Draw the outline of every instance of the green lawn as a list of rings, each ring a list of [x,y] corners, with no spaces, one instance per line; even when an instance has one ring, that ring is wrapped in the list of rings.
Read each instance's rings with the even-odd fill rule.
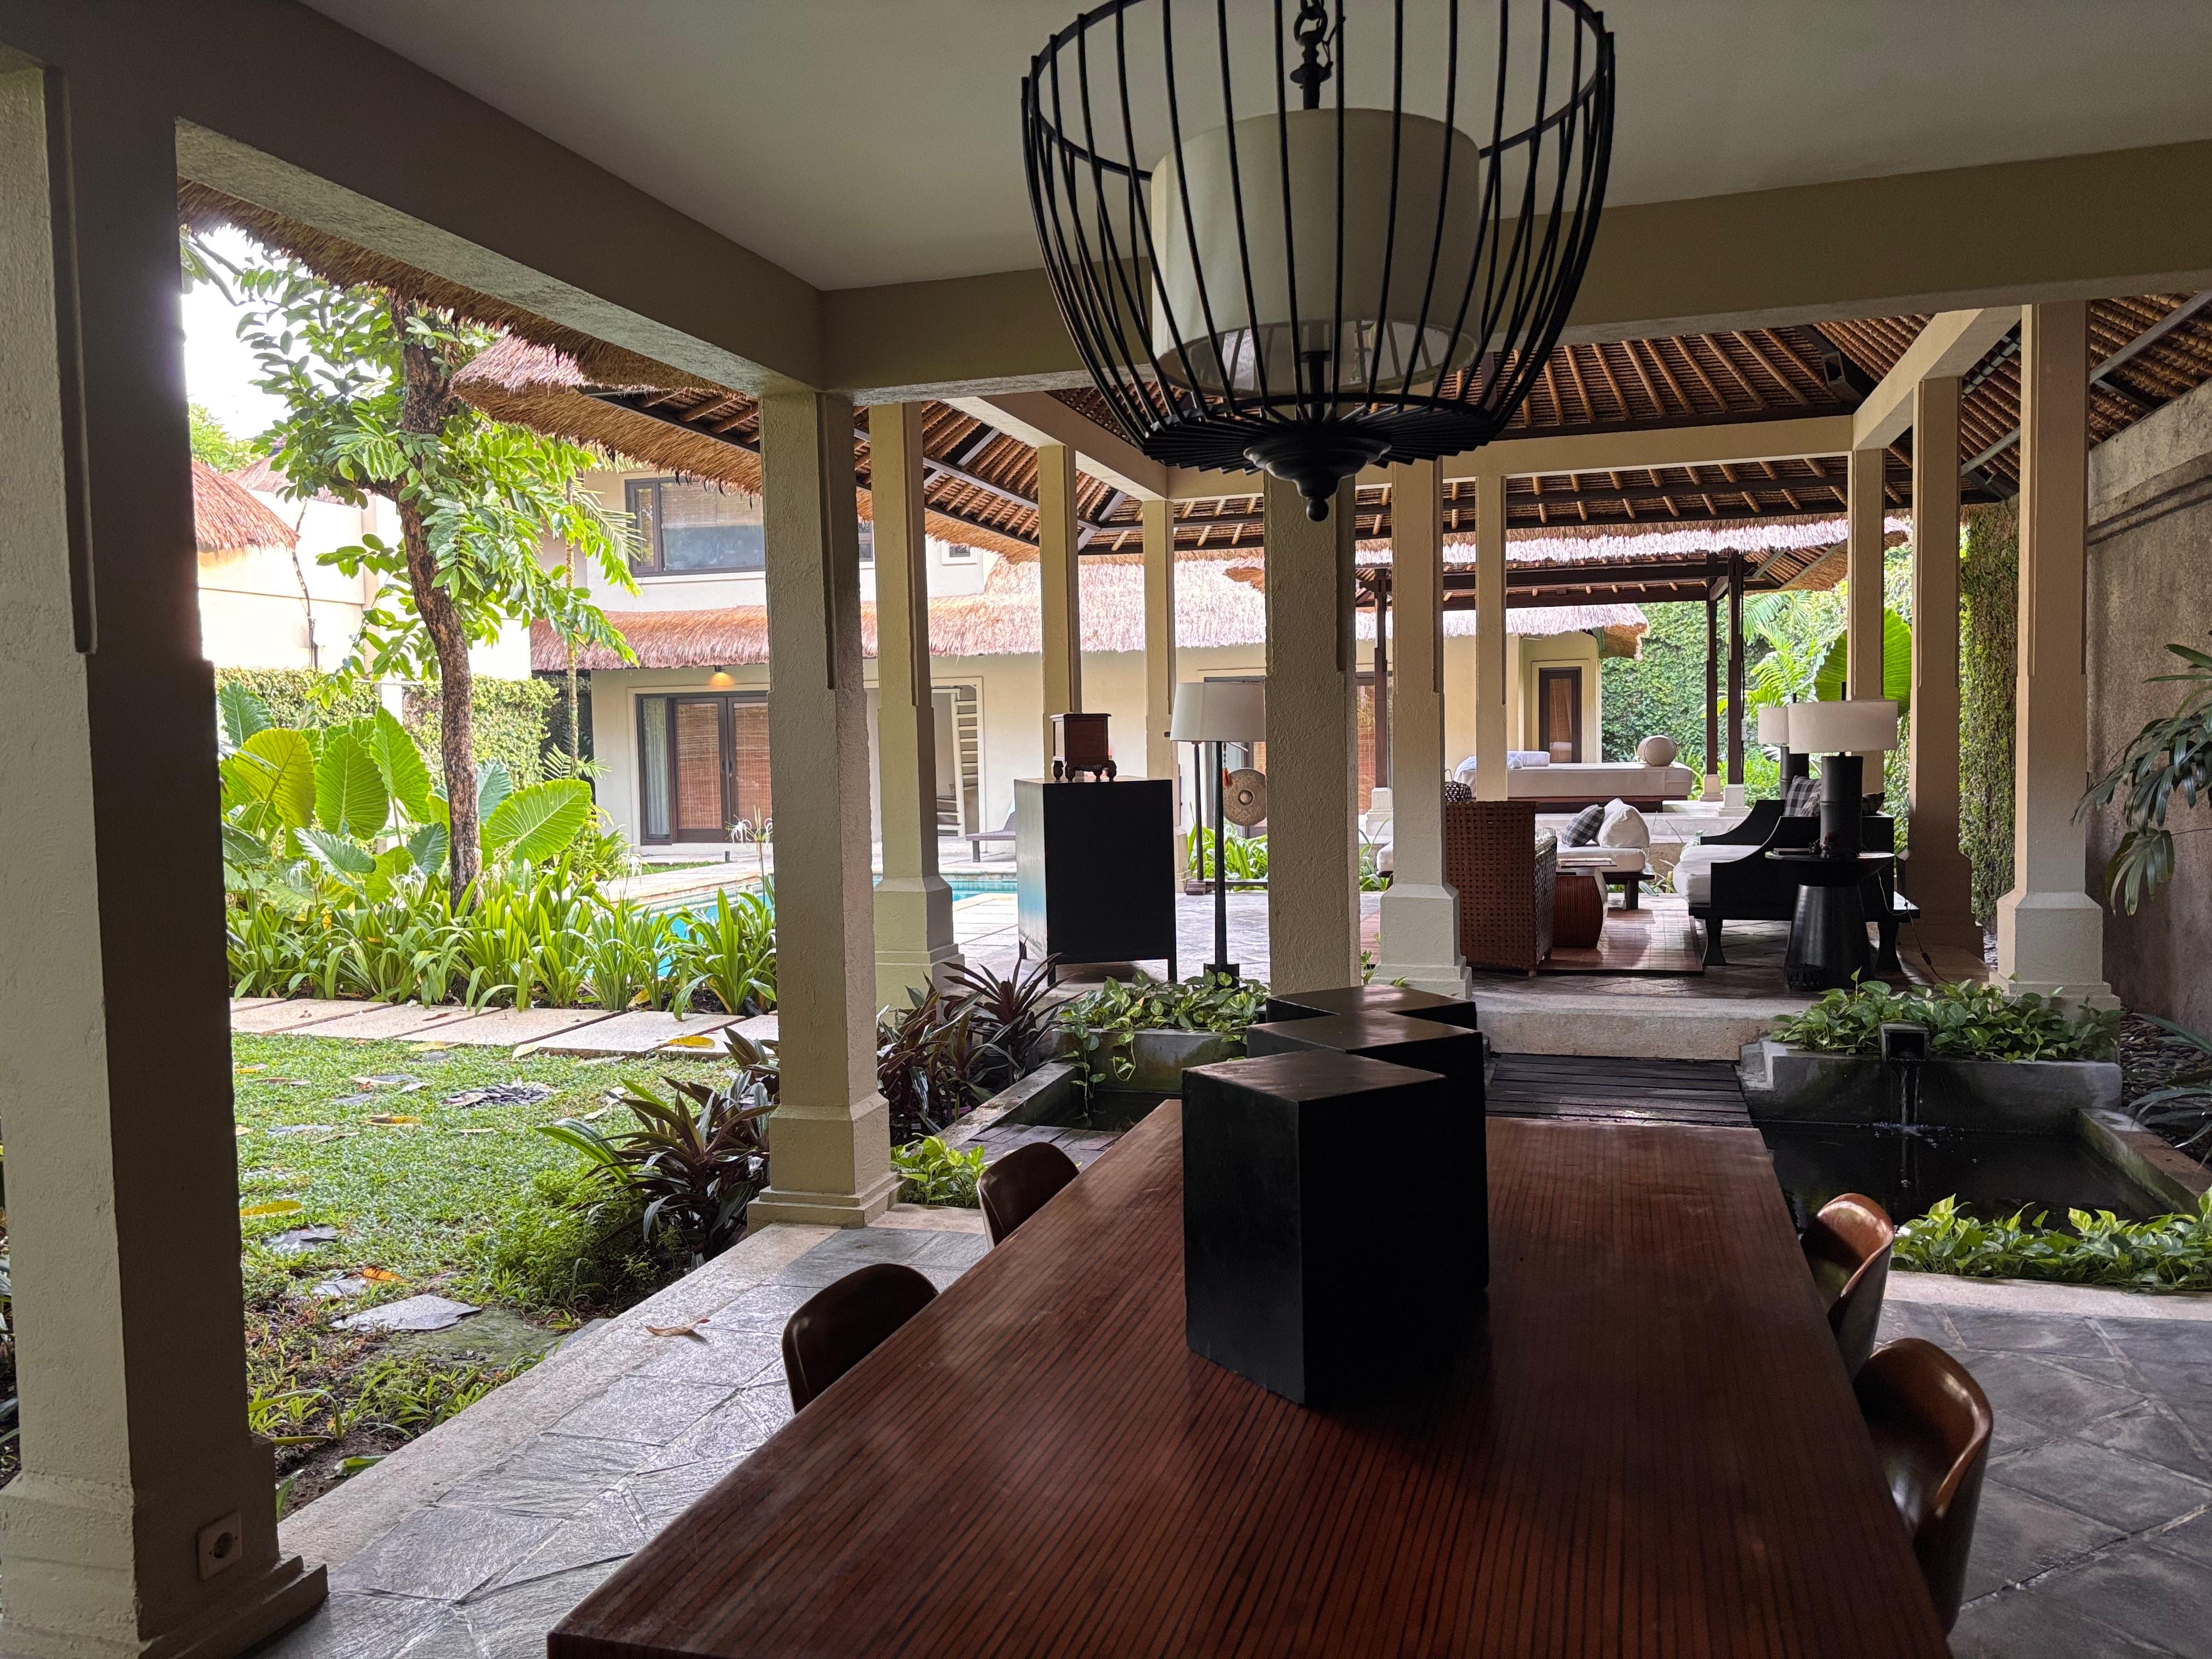
[[[529,1353],[489,1340],[495,1327],[483,1316],[433,1337],[372,1337],[336,1330],[331,1321],[379,1302],[430,1291],[494,1309],[509,1338],[528,1339],[507,1312],[552,1333],[630,1304],[675,1275],[679,1265],[645,1249],[631,1209],[592,1207],[601,1190],[580,1174],[580,1160],[533,1126],[605,1111],[600,1124],[629,1116],[608,1095],[626,1078],[709,1078],[727,1070],[714,1060],[658,1056],[611,1062],[547,1056],[514,1060],[505,1049],[240,1034],[233,1039],[252,1425],[276,1441],[295,1504],[325,1489],[354,1467],[421,1433],[531,1362]],[[549,1086],[551,1096],[531,1104],[447,1103],[491,1086],[519,1083]],[[282,1235],[309,1225],[336,1228],[337,1239],[285,1254]],[[342,1277],[369,1281],[341,1297],[317,1297],[312,1287]]]

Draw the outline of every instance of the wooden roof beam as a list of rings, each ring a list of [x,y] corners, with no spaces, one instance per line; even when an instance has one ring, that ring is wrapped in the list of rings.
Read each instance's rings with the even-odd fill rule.
[[[1076,452],[1080,471],[1139,499],[1158,499],[1170,495],[1169,468],[1149,457],[1120,433],[1107,429],[1046,392],[1021,392],[950,398],[945,402],[982,422],[1030,445],[1062,444]]]
[[[1864,400],[1852,417],[1853,449],[1881,449],[1894,444],[1911,425],[1916,387],[1923,380],[1961,377],[1972,370],[2020,320],[2018,306],[1942,313],[1933,318],[1911,347]]]

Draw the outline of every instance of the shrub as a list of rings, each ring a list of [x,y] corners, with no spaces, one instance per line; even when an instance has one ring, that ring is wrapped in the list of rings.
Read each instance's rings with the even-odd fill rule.
[[[891,1142],[895,1147],[939,1133],[988,1096],[987,1079],[993,1072],[990,1058],[979,1054],[975,1029],[975,1011],[966,999],[954,1000],[934,988],[927,992],[911,991],[912,1005],[904,1012],[887,1008],[879,1013],[878,1024],[878,1084],[890,1109]]]
[[[561,694],[551,683],[538,679],[514,681],[473,678],[471,690],[472,744],[478,765],[499,761],[520,787],[542,781],[541,757],[550,710]],[[430,754],[438,753],[440,726],[440,690],[435,684],[418,684],[407,688],[404,720]]]
[[[665,1277],[663,1263],[639,1239],[643,1199],[635,1190],[622,1191],[605,1182],[590,1164],[539,1170],[532,1176],[528,1200],[517,1205],[478,1246],[483,1296],[527,1314],[564,1316],[617,1305]]]
[[[947,971],[943,979],[947,990],[960,994],[971,1018],[979,1084],[994,1091],[1011,1084],[1042,1061],[1047,1051],[1051,970],[1057,958],[1048,957],[1023,964],[1018,963],[1012,975],[1002,977],[979,964],[964,964]]]
[[[1972,1277],[2027,1279],[2160,1291],[2212,1290],[2212,1194],[2207,1194],[2193,1212],[2171,1213],[2137,1224],[2122,1221],[2110,1211],[2068,1210],[2068,1228],[2047,1228],[2045,1212],[2028,1221],[2024,1209],[2004,1219],[1981,1221],[1960,1210],[1954,1198],[1945,1198],[1899,1230],[1893,1259],[1898,1267]]]
[[[1993,986],[1963,982],[1899,993],[1877,982],[1827,992],[1802,1015],[1779,1019],[1771,1032],[1780,1041],[1819,1053],[1875,1055],[1881,1052],[1880,1027],[1887,1023],[1907,1023],[1929,1029],[1931,1054],[1941,1059],[2009,1060],[2111,1060],[2117,1052],[2121,1017],[2117,1011],[2067,1010],[2053,1000],[2032,994],[2010,998]]]
[[[1260,1016],[1267,990],[1261,982],[1201,975],[1180,982],[1164,983],[1145,978],[1125,981],[1114,981],[1061,1006],[1058,1021],[1087,1091],[1109,1082],[1125,1081],[1134,1073],[1130,1048],[1137,1030],[1212,1031],[1232,1037],[1232,1048],[1241,1053],[1243,1033]]]
[[[893,1150],[891,1162],[902,1178],[899,1200],[910,1203],[973,1208],[979,1207],[975,1185],[985,1167],[985,1153],[981,1146],[951,1149],[940,1137],[928,1136]]]

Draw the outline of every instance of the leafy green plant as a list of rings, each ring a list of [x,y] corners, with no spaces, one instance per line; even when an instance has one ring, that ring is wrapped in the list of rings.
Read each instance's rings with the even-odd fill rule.
[[[1823,1054],[1879,1054],[1881,1026],[1887,1023],[1910,1023],[1929,1030],[1931,1054],[1939,1059],[2010,1060],[2108,1060],[2117,1052],[2121,1017],[2117,1011],[2068,1010],[2057,1001],[2033,994],[2011,998],[1993,986],[1961,982],[1900,993],[1878,983],[1829,991],[1802,1014],[1777,1020],[1771,1035],[1779,1041]]]
[[[2157,1291],[2212,1290],[2212,1194],[2207,1194],[2194,1212],[2167,1214],[2142,1223],[2125,1223],[2110,1211],[2068,1210],[2068,1228],[2046,1227],[2047,1212],[2029,1219],[2024,1209],[2002,1219],[1978,1220],[1947,1197],[1899,1228],[1894,1249],[1894,1265],[1911,1270],[1982,1278],[2016,1278]]]
[[[672,1006],[684,1007],[698,991],[704,990],[725,1012],[751,1014],[770,1012],[776,1006],[776,958],[773,901],[768,894],[745,890],[733,900],[726,889],[717,892],[712,915],[690,915],[678,924],[672,945],[675,975],[684,988],[672,1000]]]
[[[2212,654],[2174,642],[2166,648],[2186,665],[2181,672],[2149,677],[2146,684],[2179,684],[2191,687],[2176,712],[2147,722],[2130,741],[2118,763],[2086,793],[2076,811],[2076,818],[2120,797],[2124,835],[2106,868],[2109,898],[2132,915],[2143,899],[2173,877],[2174,836],[2165,826],[2169,810],[2177,799],[2185,807],[2195,807],[2202,796],[2212,795]]]
[[[2205,1057],[2205,1062],[2167,1085],[2145,1092],[2130,1103],[2128,1109],[2139,1123],[2169,1137],[2183,1151],[2193,1151],[2212,1139],[2212,1038],[2160,1017],[2148,1014],[2140,1016]],[[2212,1156],[2212,1148],[2197,1154],[2201,1162]]]
[[[2013,884],[2018,605],[2018,502],[2008,501],[1971,511],[1960,566],[1960,847],[1970,860],[1972,911],[1985,925],[1994,921],[1998,902]]]
[[[899,1197],[902,1202],[970,1208],[979,1207],[975,1185],[985,1167],[985,1152],[980,1146],[954,1149],[939,1136],[927,1136],[893,1149],[891,1163],[902,1178]]]
[[[1232,836],[1226,839],[1226,872],[1231,883],[1263,883],[1267,878],[1268,865],[1267,842],[1265,836]],[[1211,880],[1213,873],[1214,839],[1212,830],[1200,826],[1190,837],[1190,871],[1194,878]]]
[[[775,1103],[764,1082],[742,1072],[721,1085],[664,1078],[665,1092],[639,1081],[624,1084],[619,1098],[635,1119],[634,1126],[605,1133],[580,1117],[538,1127],[540,1132],[582,1153],[611,1188],[643,1198],[638,1226],[648,1245],[667,1232],[697,1261],[726,1249],[742,1236],[746,1207],[769,1182],[769,1142],[765,1121]]]
[[[878,1014],[877,1040],[878,1085],[889,1107],[891,1141],[895,1147],[942,1132],[988,1095],[987,1064],[979,1064],[975,1029],[975,1010],[965,1001],[933,989],[909,991],[910,1006],[903,1011],[886,1008]]]
[[[1056,1021],[1086,1092],[1106,1084],[1127,1081],[1134,1073],[1131,1048],[1139,1030],[1215,1032],[1232,1038],[1232,1051],[1241,1053],[1243,1031],[1261,1015],[1267,993],[1263,983],[1200,975],[1186,981],[1165,983],[1147,978],[1108,981],[1097,990],[1063,1004]]]
[[[1012,975],[1001,976],[979,963],[957,966],[944,975],[945,988],[957,994],[972,1016],[979,1083],[992,1090],[1002,1088],[1025,1074],[1044,1058],[1048,1042],[1054,957],[1017,964]]]
[[[645,911],[625,901],[592,912],[583,925],[582,987],[592,1002],[601,1008],[617,1012],[656,1000],[666,983],[659,967],[674,943],[672,923],[665,915]]]

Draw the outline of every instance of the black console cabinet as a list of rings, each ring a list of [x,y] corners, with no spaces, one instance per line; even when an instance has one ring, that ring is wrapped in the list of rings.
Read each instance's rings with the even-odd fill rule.
[[[1169,780],[1126,779],[1111,781],[1016,781],[1015,788],[1018,934],[1025,955],[1078,964],[1173,959],[1176,951],[1173,793]]]

